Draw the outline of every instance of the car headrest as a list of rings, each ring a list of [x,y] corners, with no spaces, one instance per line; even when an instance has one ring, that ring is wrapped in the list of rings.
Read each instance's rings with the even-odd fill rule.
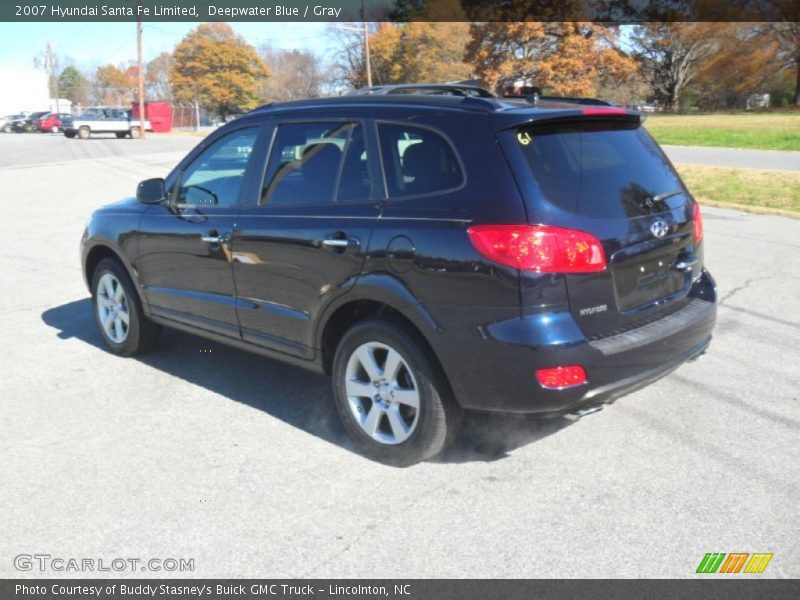
[[[403,155],[403,161],[402,170],[404,175],[416,178],[431,170],[430,162],[436,158],[432,155],[435,150],[429,142],[423,141],[407,147]]]

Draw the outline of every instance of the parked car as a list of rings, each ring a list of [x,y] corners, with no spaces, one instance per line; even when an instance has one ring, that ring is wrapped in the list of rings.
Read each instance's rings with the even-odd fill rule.
[[[38,130],[42,132],[49,132],[56,133],[61,131],[63,121],[73,116],[68,113],[49,113],[38,120]]]
[[[14,122],[12,129],[12,131],[19,133],[27,133],[35,131],[38,131],[38,123],[40,118],[48,114],[49,111],[37,111],[29,114],[22,119]]]
[[[62,120],[62,129],[66,137],[71,138],[77,137],[81,139],[88,139],[91,135],[99,133],[114,133],[118,139],[127,137],[138,138],[141,134],[141,124],[139,119],[131,119],[131,110],[103,107],[88,109],[83,115],[75,117],[69,116]],[[151,129],[149,121],[144,121],[146,131]]]
[[[10,133],[13,131],[15,122],[17,121],[24,120],[25,116],[21,114],[17,114],[13,115],[7,115],[0,118],[0,130],[4,133]]]
[[[716,316],[717,289],[703,262],[703,224],[699,207],[635,112],[616,107],[552,101],[533,103],[463,93],[459,86],[385,86],[366,94],[262,106],[213,132],[165,177],[140,182],[136,196],[96,210],[82,237],[81,262],[99,332],[111,352],[126,357],[154,348],[164,325],[331,375],[335,405],[349,434],[370,458],[406,466],[439,453],[456,432],[463,410],[582,416],[617,397],[660,378],[708,348]]]

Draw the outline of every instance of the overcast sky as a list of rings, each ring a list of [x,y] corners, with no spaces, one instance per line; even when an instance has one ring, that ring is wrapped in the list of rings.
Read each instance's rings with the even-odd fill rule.
[[[63,68],[65,58],[71,59],[78,67],[91,68],[108,63],[117,64],[136,59],[135,23],[121,23],[115,22],[95,23],[28,23],[22,24],[0,23],[0,67],[24,69],[33,68],[33,57],[40,53],[49,40],[61,59]],[[324,23],[234,23],[231,27],[256,47],[266,42],[283,49],[308,49],[323,57],[330,58],[330,53],[327,48],[329,41]],[[184,35],[199,23],[144,23],[143,28],[143,47],[144,59],[148,60],[165,51],[171,51]]]

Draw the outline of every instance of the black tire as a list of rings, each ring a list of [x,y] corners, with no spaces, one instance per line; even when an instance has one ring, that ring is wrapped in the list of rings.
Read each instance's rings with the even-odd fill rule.
[[[77,134],[80,139],[83,140],[89,139],[91,135],[91,131],[89,127],[85,126],[81,126],[78,131]]]
[[[117,139],[124,139],[127,135],[126,133],[122,132],[116,132],[115,134]]]
[[[454,436],[461,422],[462,410],[451,396],[448,386],[433,357],[425,347],[403,329],[402,324],[391,320],[377,318],[362,322],[352,327],[342,338],[337,348],[332,367],[332,383],[334,399],[341,419],[350,436],[366,456],[383,463],[400,467],[412,465],[431,458],[440,453]],[[348,379],[348,364],[357,349],[364,345],[373,343],[386,346],[399,353],[413,379],[419,397],[415,423],[408,438],[399,443],[385,443],[372,438],[359,423],[345,389]],[[386,426],[390,425],[387,420],[381,422]],[[359,407],[356,411],[366,410]]]
[[[91,283],[92,299],[92,307],[95,321],[101,336],[111,352],[120,356],[131,356],[146,352],[157,345],[161,330],[160,326],[149,320],[144,314],[140,300],[132,280],[123,266],[116,258],[105,258],[99,262],[92,275]],[[118,343],[111,339],[101,323],[98,307],[98,291],[101,280],[105,274],[111,274],[122,287],[124,293],[129,321],[125,338]]]
[[[65,131],[64,133],[65,137],[70,138],[75,138],[76,134],[74,131]]]

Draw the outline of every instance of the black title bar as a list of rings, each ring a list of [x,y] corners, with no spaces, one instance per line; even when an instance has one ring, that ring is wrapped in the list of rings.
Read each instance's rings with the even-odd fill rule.
[[[535,21],[543,22],[586,21],[613,23],[674,22],[797,22],[800,17],[800,3],[796,0],[424,0],[283,0],[14,0],[0,3],[0,22],[84,22],[95,21],[196,22],[220,21],[287,22],[425,21],[481,21],[504,22]]]

